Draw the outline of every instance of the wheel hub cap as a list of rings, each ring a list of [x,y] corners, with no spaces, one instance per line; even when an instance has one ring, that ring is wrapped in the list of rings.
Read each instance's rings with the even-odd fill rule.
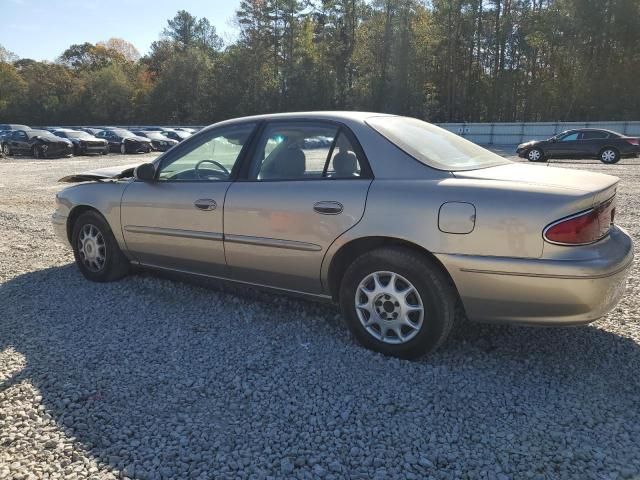
[[[387,272],[379,271],[366,276],[360,283],[356,291],[355,299],[356,311],[358,318],[368,333],[378,340],[392,344],[403,344],[416,336],[422,327],[424,318],[424,307],[420,296],[416,288],[405,278],[393,272]]]
[[[98,228],[91,224],[87,224],[83,226],[78,239],[78,250],[80,258],[84,265],[92,272],[98,272],[104,268],[106,257],[106,247],[104,237]]]

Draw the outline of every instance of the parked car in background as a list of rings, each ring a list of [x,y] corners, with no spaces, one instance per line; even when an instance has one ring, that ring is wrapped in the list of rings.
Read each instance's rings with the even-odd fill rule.
[[[637,156],[640,152],[640,142],[638,138],[625,136],[611,130],[585,128],[585,129],[568,130],[546,140],[536,141],[531,141],[518,145],[516,151],[519,156],[533,162],[544,161],[550,158],[599,158],[603,163],[610,164],[617,163],[622,157]]]
[[[71,155],[73,152],[73,143],[69,140],[60,138],[45,130],[25,129],[27,130],[13,130],[1,139],[3,153],[8,156],[16,154],[25,155],[31,155],[36,158],[57,157]]]
[[[124,129],[115,128],[111,129],[106,129],[99,132],[95,135],[96,137],[107,141],[109,146],[109,150],[113,152],[119,152],[123,154],[130,153],[147,153],[153,150],[153,148],[151,140],[147,138],[138,136],[130,131]]]
[[[155,150],[163,152],[176,145],[179,143],[178,141],[168,138],[159,131],[144,131],[134,130],[133,133],[138,136],[143,137],[150,139]]]
[[[0,139],[9,134],[13,131],[20,130],[29,130],[32,128],[30,127],[25,125],[17,124],[0,124]]]
[[[614,223],[618,177],[572,169],[544,168],[510,161],[445,130],[413,118],[358,112],[320,112],[264,115],[231,120],[212,125],[149,163],[68,176],[60,181],[74,182],[101,181],[73,186],[58,193],[53,223],[58,236],[73,248],[77,266],[87,279],[100,282],[119,280],[133,265],[225,279],[338,303],[354,337],[367,347],[391,355],[414,358],[443,344],[453,326],[456,311],[461,308],[470,320],[539,325],[570,325],[590,322],[610,312],[624,293],[633,255],[633,239]]]
[[[197,130],[197,129],[189,127],[177,127],[173,129],[177,131],[184,131],[191,134],[195,133]]]
[[[53,134],[59,137],[69,139],[73,144],[73,151],[74,155],[97,154],[106,154],[109,152],[109,148],[107,140],[98,138],[86,132],[68,129],[57,129],[52,132]]]
[[[192,134],[188,132],[170,129],[164,129],[164,130],[160,132],[166,137],[177,141],[180,142],[190,137],[191,137]]]

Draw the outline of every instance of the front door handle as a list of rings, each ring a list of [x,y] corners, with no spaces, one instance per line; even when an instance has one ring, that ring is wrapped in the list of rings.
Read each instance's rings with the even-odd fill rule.
[[[334,201],[321,201],[316,203],[315,202],[313,209],[318,213],[328,215],[335,215],[340,214],[343,210],[343,206],[341,203]]]
[[[217,207],[217,203],[212,199],[199,199],[194,202],[194,206],[199,209],[204,211],[208,211],[215,210]]]

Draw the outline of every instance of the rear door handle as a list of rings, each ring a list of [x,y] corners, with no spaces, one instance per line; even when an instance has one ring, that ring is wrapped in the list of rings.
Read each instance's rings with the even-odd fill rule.
[[[343,210],[343,206],[341,203],[334,201],[321,201],[316,203],[315,202],[313,209],[318,213],[328,215],[335,215],[340,214]]]
[[[215,210],[217,207],[217,203],[212,199],[199,199],[194,202],[194,206],[197,208],[201,210],[208,211]]]

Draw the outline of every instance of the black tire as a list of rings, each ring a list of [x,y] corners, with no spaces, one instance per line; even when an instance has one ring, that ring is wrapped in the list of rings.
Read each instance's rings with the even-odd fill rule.
[[[42,150],[36,145],[35,144],[32,148],[32,156],[37,159],[44,158],[44,156]]]
[[[612,147],[604,147],[599,153],[599,158],[602,163],[609,164],[614,164],[618,162],[621,158],[620,154],[618,150]]]
[[[358,341],[367,348],[384,354],[407,359],[413,359],[433,351],[444,343],[454,325],[457,296],[448,278],[435,263],[423,255],[402,247],[385,247],[368,252],[357,258],[347,269],[341,282],[339,300],[342,314],[349,328]],[[417,291],[423,307],[423,320],[413,337],[402,343],[387,343],[368,331],[360,319],[356,303],[356,293],[361,282],[375,272],[392,272],[402,277],[400,283],[405,279],[413,285]],[[374,298],[371,306],[376,309],[378,304]],[[389,315],[383,311],[380,315]],[[404,337],[409,337],[413,330]],[[395,334],[391,338],[398,338]],[[372,328],[375,331],[376,324]]]
[[[531,162],[542,162],[546,160],[544,153],[540,148],[534,147],[536,148],[533,148],[527,152],[527,159]]]
[[[8,143],[6,143],[2,145],[2,149],[3,153],[5,156],[9,156],[12,154],[11,149]]]
[[[96,282],[108,282],[118,280],[127,275],[129,271],[130,265],[128,260],[121,251],[109,226],[105,219],[100,214],[95,211],[89,211],[80,215],[75,222],[73,226],[72,237],[72,245],[76,264],[83,276],[89,280]],[[102,242],[95,242],[103,249],[104,261],[91,264],[80,248],[80,237],[85,227],[94,227],[102,237]],[[100,268],[94,268],[96,264]]]
[[[127,153],[126,148],[126,146],[123,142],[120,146],[120,152],[121,154],[125,154]]]

